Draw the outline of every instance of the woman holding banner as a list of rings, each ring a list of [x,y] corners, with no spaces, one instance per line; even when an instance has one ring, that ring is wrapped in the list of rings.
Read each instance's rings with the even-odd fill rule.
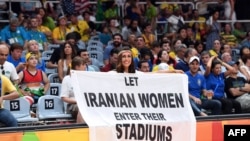
[[[141,72],[136,70],[133,59],[131,50],[130,49],[125,47],[126,48],[122,48],[120,52],[118,54],[118,58],[116,70],[117,73],[143,73]],[[159,73],[185,73],[181,70],[159,70],[161,71],[156,71]]]
[[[62,81],[61,98],[63,101],[67,103],[67,113],[68,113],[72,114],[73,118],[75,118],[77,123],[84,123],[84,120],[81,115],[78,109],[78,107],[75,98],[73,90],[73,87],[71,81],[70,71],[71,69],[76,70],[85,71],[86,69],[86,63],[83,58],[76,56],[78,57],[74,57],[71,64],[71,68],[69,67],[67,72],[67,76],[64,77]]]

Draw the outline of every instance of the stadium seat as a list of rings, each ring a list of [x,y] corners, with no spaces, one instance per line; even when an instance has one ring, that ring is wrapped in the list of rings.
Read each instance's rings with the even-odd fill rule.
[[[99,66],[103,66],[104,65],[103,62],[103,53],[98,51],[88,51],[91,59],[92,58],[93,58],[98,60],[100,64]]]
[[[38,120],[38,118],[35,118],[31,117],[30,112],[30,104],[24,97],[20,97],[20,98],[13,100],[5,100],[4,103],[4,108],[10,111],[14,116],[17,120],[19,122],[37,122]]]
[[[100,72],[99,66],[98,68],[96,65],[89,65],[89,67],[92,67],[96,72]]]
[[[103,48],[99,46],[88,46],[87,49],[88,53],[90,51],[98,51],[102,53],[103,53]]]
[[[92,36],[91,35],[90,40],[99,41],[100,41],[100,39],[98,35],[94,35],[96,36]]]
[[[50,83],[50,87],[47,92],[46,95],[49,95],[60,96],[61,92],[61,83]]]
[[[53,52],[53,50],[47,50],[42,52],[42,57],[46,57],[50,58]]]
[[[88,42],[88,46],[94,46],[103,47],[103,46],[102,42],[94,40],[89,40]]]
[[[60,44],[49,44],[48,46],[48,50],[52,51],[56,48],[59,48],[60,46]]]
[[[48,74],[48,78],[50,82],[51,83],[60,83],[58,73],[53,73],[49,75]]]
[[[64,106],[63,102],[59,96],[47,95],[40,97],[38,101],[37,112],[37,116],[39,120],[54,119],[65,119],[72,118],[72,115],[70,114],[65,114]]]

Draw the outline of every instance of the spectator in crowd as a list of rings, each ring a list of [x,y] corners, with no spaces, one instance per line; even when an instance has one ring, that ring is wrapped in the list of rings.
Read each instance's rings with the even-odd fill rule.
[[[143,34],[142,32],[142,36],[145,40],[145,45],[146,43],[145,47],[151,48],[152,46],[152,44],[155,40],[156,42],[156,37],[152,32],[152,28],[151,24],[147,23],[145,23],[142,28]]]
[[[250,48],[250,32],[249,30],[246,34],[246,35],[245,39],[241,42],[241,45],[244,47],[245,46],[249,48]]]
[[[37,104],[39,97],[40,97],[44,95],[48,90],[50,86],[50,83],[45,72],[41,70],[36,68],[39,58],[38,54],[32,53],[30,52],[26,54],[26,69],[25,69],[18,74],[20,79],[19,84],[21,85],[21,89],[19,89],[22,93],[25,96],[29,96],[33,98],[35,104],[36,102]]]
[[[155,1],[153,0],[146,0],[147,5],[146,3],[145,18],[147,18],[143,20],[146,21],[149,23],[150,23],[151,26],[153,30],[156,29],[156,23],[157,11],[157,7],[155,5]]]
[[[202,42],[198,41],[196,41],[194,45],[194,47],[196,50],[199,56],[200,56],[203,51],[205,50],[205,46]]]
[[[112,35],[117,34],[115,33],[120,33],[120,30],[117,24],[116,25],[117,20],[114,18],[112,18],[108,20],[107,23],[109,31],[111,34]]]
[[[221,33],[222,43],[227,44],[232,48],[238,48],[238,44],[237,39],[232,32],[232,29],[230,24],[228,23],[226,23],[224,27],[224,32]]]
[[[0,44],[0,70],[1,74],[5,76],[9,79],[15,84],[19,83],[18,82],[19,77],[18,76],[17,72],[13,64],[7,61],[7,59],[9,52],[9,47],[5,44]]]
[[[136,67],[135,67],[133,59],[131,50],[129,49],[131,48],[125,47],[121,49],[118,54],[118,58],[116,68],[114,71],[110,71],[110,72],[125,73],[138,73],[138,71],[136,71]]]
[[[224,6],[224,15],[227,21],[228,20],[232,20],[233,21],[232,24],[232,26],[237,19],[236,18],[235,7],[234,9],[235,5],[235,0],[220,0],[223,2]]]
[[[200,56],[201,59],[199,71],[200,71],[200,74],[204,75],[205,73],[207,64],[210,59],[211,56],[209,52],[207,51],[203,51]]]
[[[27,46],[27,45],[29,38],[27,35],[26,31],[24,30],[25,29],[19,26],[19,22],[17,18],[11,18],[10,21],[9,25],[5,27],[1,30],[1,42],[4,43],[8,43],[6,44],[10,45],[14,43],[18,43],[24,47],[25,49]]]
[[[83,15],[84,21],[86,21],[89,27],[89,32],[90,36],[96,35],[96,25],[92,20],[91,22],[91,18],[89,17],[91,17],[91,13],[87,11],[86,11],[82,13],[84,14]]]
[[[60,96],[63,101],[67,103],[67,113],[68,113],[72,114],[73,118],[75,118],[77,123],[84,123],[84,120],[81,115],[79,111],[79,109],[77,105],[73,90],[73,87],[71,81],[70,72],[70,68],[68,68],[68,74],[63,78],[62,83],[62,87]],[[73,71],[74,70],[85,71],[86,69],[86,64],[83,58],[77,56],[72,59],[71,67]]]
[[[240,53],[240,59],[242,59],[245,55],[249,55],[250,54],[250,50],[249,47],[245,46],[243,46],[242,48],[241,46]]]
[[[222,54],[226,52],[229,52],[227,53],[232,54],[232,48],[227,44],[223,44],[221,48],[221,54]]]
[[[30,27],[27,32],[27,36],[28,35],[30,40],[36,40],[38,43],[39,47],[39,51],[49,50],[48,49],[48,42],[46,37],[44,33],[39,31],[38,26],[38,21],[36,17],[34,16],[33,15],[30,19]]]
[[[41,54],[39,50],[39,46],[38,42],[34,40],[30,40],[28,43],[28,45],[27,52],[31,52],[38,55],[38,58],[37,69],[39,69],[45,72],[46,65],[45,61],[41,58]]]
[[[221,105],[220,101],[212,99],[213,93],[210,93],[206,88],[206,81],[203,75],[202,75],[198,73],[200,64],[200,61],[198,57],[196,56],[194,56],[190,58],[189,62],[189,66],[190,70],[186,72],[186,74],[188,77],[188,87],[190,102],[192,108],[195,115],[198,116],[206,116],[208,115],[201,111],[201,108],[206,109],[211,109],[212,113],[212,115],[217,115],[221,113]]]
[[[128,30],[124,30],[123,34],[122,32],[123,40],[126,41],[127,41],[130,34],[135,34],[136,38],[137,37],[141,35],[141,31],[139,27],[139,21],[137,20],[132,20],[130,24],[127,29]]]
[[[139,61],[138,66],[138,70],[142,72],[150,72],[150,67],[148,61],[144,60],[143,61]]]
[[[125,6],[126,14],[127,16],[131,18],[131,20],[140,20],[142,13],[142,11],[139,4],[137,4],[138,1],[133,0],[129,0],[127,4],[127,6]]]
[[[68,69],[70,68],[72,60],[77,54],[76,49],[69,43],[64,43],[62,49],[60,56],[60,58],[58,62],[58,74],[60,82],[63,80],[64,76],[66,76],[67,72]]]
[[[131,21],[130,17],[126,15],[126,16],[123,17],[123,20],[124,24],[121,31],[122,35],[124,35],[124,34],[128,29],[129,25],[131,24]]]
[[[194,24],[196,23],[200,23],[198,24],[199,26],[198,30],[199,29],[200,30],[200,34],[203,35],[205,34],[205,27],[206,25],[205,24],[206,18],[200,15],[199,14],[198,10],[196,9],[195,9],[192,11],[193,15],[192,20],[190,21],[198,21],[200,22],[190,22],[189,25],[190,27],[194,27]]]
[[[173,14],[168,18],[169,28],[169,32],[168,30],[169,34],[169,38],[174,39],[176,35],[176,34],[180,28],[184,26],[184,20],[182,16],[181,15],[181,8],[177,5],[175,5],[173,9]]]
[[[157,58],[158,60],[158,54],[162,49],[162,48],[159,43],[158,41],[154,41],[152,44],[151,52],[152,52],[153,57],[154,61],[153,59],[153,65],[157,64],[156,63]],[[168,52],[167,49],[166,51]]]
[[[175,63],[172,59],[171,61],[167,51],[166,50],[162,50],[158,53],[157,58],[158,58],[156,62],[157,66],[154,67],[153,71],[162,70],[167,70],[171,71],[175,69],[174,68]]]
[[[218,56],[220,59],[221,55],[221,45],[220,40],[214,40],[213,45],[213,46],[209,51],[209,52],[211,55],[212,56]]]
[[[84,60],[86,63],[86,71],[95,71],[95,69],[91,66],[90,66],[93,62],[94,61],[98,61],[92,58],[90,58],[89,53],[86,49],[82,49],[78,51],[77,54],[79,56],[84,59]],[[99,67],[98,65],[97,67]]]
[[[187,27],[186,29],[187,33],[187,38],[183,41],[184,45],[185,43],[187,47],[190,48],[194,48],[195,42],[194,33],[191,27]]]
[[[67,18],[64,16],[60,16],[58,19],[58,26],[55,28],[54,29],[52,33],[52,37],[54,45],[55,44],[64,44],[65,42],[66,33],[67,35],[70,31],[71,30],[67,28]]]
[[[12,83],[6,76],[2,75],[0,76],[1,84],[1,89],[0,106],[0,123],[4,124],[7,127],[16,127],[18,126],[18,122],[14,116],[13,116],[9,110],[4,109],[3,104],[4,100],[13,100],[19,97],[18,91],[17,93],[15,86]]]
[[[240,43],[241,43],[242,40],[246,37],[246,33],[242,27],[242,24],[241,23],[236,21],[234,24],[234,28],[232,32],[235,37],[237,38],[237,42]]]
[[[10,49],[10,53],[7,58],[7,61],[13,64],[16,69],[17,72],[19,72],[25,68],[26,66],[25,62],[26,62],[24,57],[22,56],[23,48],[20,44],[16,43],[15,43],[11,45]]]
[[[176,59],[177,63],[178,62],[178,58],[176,58],[176,54],[177,54],[176,50],[181,46],[185,46],[186,48],[188,47],[184,44],[182,44],[182,40],[178,39],[173,41],[173,45],[171,47],[171,51],[169,52],[169,56],[175,59]]]
[[[54,49],[53,53],[52,54],[48,63],[47,62],[47,67],[50,68],[57,68],[58,66],[58,62],[60,58],[60,55],[63,49],[63,45],[60,45],[60,47]],[[76,35],[75,37],[74,32],[70,32],[72,33],[68,33],[66,36],[66,42],[71,44],[76,49],[74,50],[78,50],[79,46],[77,49],[76,42]]]
[[[77,19],[78,14],[75,13],[70,15],[70,20],[71,22],[69,26],[71,32],[76,31],[81,35],[81,39],[83,42],[87,42],[89,39],[90,35],[90,31],[88,23],[86,21],[82,20],[81,21]]]
[[[124,41],[123,44],[123,45],[126,45],[130,46],[132,53],[133,57],[135,58],[139,56],[139,52],[137,48],[136,49],[137,44],[136,46],[137,42],[137,39],[135,35],[136,34],[130,34],[128,40],[128,42],[126,42],[129,44],[125,44],[127,43],[124,44]]]
[[[242,77],[238,76],[239,68],[239,62],[233,62],[233,63],[229,65],[232,65],[237,70],[229,76],[225,81],[225,91],[227,95],[227,98],[232,99],[234,99],[239,102],[241,106],[242,112],[250,112],[250,94],[249,96],[250,88],[250,84]]]
[[[175,55],[176,53],[175,57],[176,58],[173,58],[172,55],[171,57],[169,52],[169,56],[174,59],[176,60],[175,61],[178,63],[182,61],[183,59],[184,61],[185,55],[186,50],[187,52],[187,48],[185,44],[183,44],[179,45],[179,46],[175,48]]]
[[[45,34],[46,38],[47,38],[48,42],[52,42],[52,33],[50,29],[46,26],[42,25],[43,21],[42,16],[39,14],[36,15],[36,16],[38,24],[38,28],[37,26],[38,30],[38,31],[43,32],[41,33]]]
[[[207,26],[206,33],[207,33],[206,40],[206,50],[208,50],[212,49],[215,39],[216,40],[220,41],[220,37],[221,27],[217,20],[218,20],[219,16],[219,12],[220,11],[216,10],[212,12],[212,14],[206,22],[206,28]]]
[[[123,39],[122,35],[118,33],[117,33],[112,36],[113,38],[113,44],[111,45],[109,45],[105,48],[104,53],[104,63],[105,65],[108,64],[109,57],[110,53],[113,48],[121,48],[122,47],[122,43]]]
[[[109,63],[101,68],[102,73],[103,72],[107,72],[115,69],[116,68],[118,53],[118,49],[114,48],[113,48],[110,53],[109,62]]]
[[[189,69],[189,63],[188,65],[189,59],[193,56],[197,56],[197,51],[193,48],[188,48],[185,53],[184,55],[184,59],[181,60],[176,64],[175,69],[178,69],[183,71],[184,72],[188,71]]]
[[[205,74],[204,75],[206,79],[206,85],[207,89],[213,91],[214,95],[213,94],[213,99],[219,100],[221,102],[222,106],[222,112],[225,114],[231,114],[233,108],[235,109],[235,113],[241,113],[241,108],[239,102],[236,101],[232,99],[227,99],[224,94],[225,84],[224,82],[225,78],[233,73],[234,73],[234,68],[229,65],[226,63],[217,58],[217,56],[212,56],[208,62],[206,68]],[[222,65],[226,67],[227,71],[225,72],[221,72],[221,67]],[[216,60],[215,60],[216,58],[218,59]]]
[[[194,41],[197,42],[197,41],[200,42],[204,40],[204,35],[206,34],[202,34],[202,31],[200,29],[200,24],[202,23],[194,22],[191,28],[192,28]]]
[[[241,60],[242,60],[242,61],[239,67],[240,67],[240,70],[246,78],[246,79],[249,83],[250,79],[250,54],[246,55],[244,55]]]
[[[109,44],[107,43],[112,40],[112,36],[108,29],[108,27],[104,26],[106,27],[103,27],[102,31],[98,36],[100,40],[103,44],[105,47]]]
[[[43,21],[42,25],[48,27],[52,32],[56,26],[54,20],[49,16],[48,15],[46,11],[46,9],[42,8],[38,8],[37,11],[38,9],[38,14],[41,15],[42,19],[42,23]]]

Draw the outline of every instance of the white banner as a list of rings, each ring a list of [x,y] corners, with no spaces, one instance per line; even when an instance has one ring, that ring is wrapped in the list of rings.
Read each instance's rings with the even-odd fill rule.
[[[196,121],[189,102],[188,93],[188,77],[184,74],[140,74],[106,73],[94,72],[72,71],[72,79],[73,87],[78,106],[83,117],[89,127],[90,137],[90,141],[154,141],[196,141]]]

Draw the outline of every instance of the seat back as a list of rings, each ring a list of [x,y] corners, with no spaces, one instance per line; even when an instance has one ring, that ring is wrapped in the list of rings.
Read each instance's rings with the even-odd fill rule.
[[[59,48],[60,46],[60,44],[49,44],[48,46],[48,50],[53,51],[54,51],[55,48]]]
[[[42,57],[46,57],[50,58],[53,52],[53,50],[47,50],[42,52]]]
[[[99,41],[93,40],[89,40],[88,42],[88,46],[97,46],[103,48],[103,43]]]
[[[98,46],[88,46],[87,49],[88,53],[90,51],[98,51],[102,53],[103,53],[103,48]]]
[[[8,110],[12,113],[14,117],[18,119],[19,118],[23,118],[29,116],[30,116],[30,104],[24,97],[20,97],[20,98],[13,100],[5,100],[4,103],[4,108]]]
[[[91,35],[90,40],[99,41],[100,41],[100,39],[98,35],[94,35],[96,36],[92,36]]]
[[[89,51],[90,58],[93,58],[98,60],[99,62],[99,66],[103,66],[104,65],[103,62],[103,53],[98,51]]]
[[[46,91],[46,95],[49,95],[60,96],[61,92],[61,83],[50,83],[50,86],[47,92]]]
[[[58,73],[53,73],[49,75],[48,78],[51,84],[52,83],[60,83]]]
[[[43,119],[60,118],[66,118],[63,116],[67,114],[64,113],[64,106],[63,102],[59,96],[50,95],[47,95],[40,97],[38,101],[37,112],[37,116],[39,119]]]

